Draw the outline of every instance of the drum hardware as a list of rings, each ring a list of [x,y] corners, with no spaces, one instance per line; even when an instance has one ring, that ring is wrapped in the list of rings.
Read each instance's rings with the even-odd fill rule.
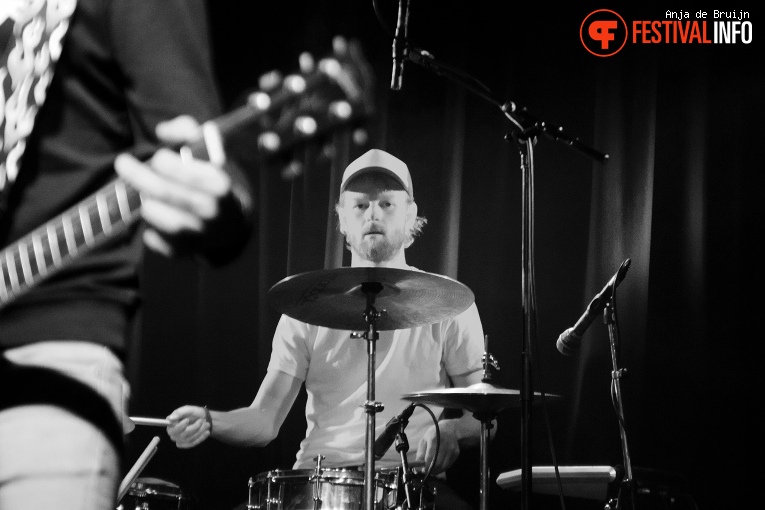
[[[364,493],[365,509],[374,508],[374,492],[375,462],[374,451],[375,415],[383,409],[382,404],[375,401],[376,342],[379,337],[379,331],[410,328],[440,322],[465,311],[474,301],[474,295],[465,285],[446,277],[424,272],[382,267],[342,268],[309,272],[288,277],[274,285],[268,292],[268,298],[275,309],[293,318],[311,324],[340,330],[365,331],[352,337],[367,340],[367,398],[363,406],[367,415],[366,427]]]
[[[314,478],[314,492],[313,496],[314,506],[314,510],[319,510],[319,509],[321,503],[320,490],[321,462],[325,457],[319,454],[315,459],[316,463],[315,473]]]
[[[520,406],[522,399],[519,391],[500,387],[489,382],[493,379],[492,370],[499,370],[497,363],[488,351],[483,356],[484,373],[481,382],[464,388],[449,388],[423,391],[404,395],[401,399],[422,404],[429,404],[444,407],[458,408],[471,412],[481,423],[480,452],[481,478],[480,499],[481,510],[486,510],[488,506],[489,482],[490,477],[488,465],[488,445],[490,438],[490,431],[493,427],[493,421],[501,410],[508,408]],[[556,398],[555,394],[545,396]]]
[[[313,469],[291,470],[276,470],[260,473],[255,479],[249,478],[246,510],[313,510],[317,508],[321,510],[364,510],[364,471],[360,468],[337,468],[317,467]],[[409,477],[410,498],[414,505],[410,507],[405,495],[404,474],[401,467],[379,469],[372,480],[375,493],[373,510],[434,510],[435,489],[426,484],[423,477],[415,475]]]
[[[117,510],[186,510],[190,507],[189,499],[182,489],[176,485],[167,481],[154,478],[138,478],[130,487],[124,499],[117,508]]]
[[[410,479],[410,471],[407,457],[407,453],[409,449],[409,443],[402,426],[401,430],[396,439],[396,451],[400,454],[402,465],[402,479],[406,501],[409,509],[413,508],[410,487],[411,480]]]

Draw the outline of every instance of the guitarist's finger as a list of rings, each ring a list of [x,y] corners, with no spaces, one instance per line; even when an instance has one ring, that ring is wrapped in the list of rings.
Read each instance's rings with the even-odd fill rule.
[[[150,160],[151,167],[159,174],[194,189],[216,197],[221,197],[230,191],[231,185],[231,178],[225,171],[205,161],[195,160],[184,161],[177,153],[166,149],[160,149]]]
[[[146,228],[143,234],[143,240],[148,249],[158,253],[167,257],[175,257],[176,251],[172,245],[161,236],[155,229]]]
[[[165,172],[161,175],[153,171],[138,160],[127,154],[122,154],[115,160],[115,169],[120,176],[140,192],[145,202],[151,201],[160,202],[182,209],[199,217],[204,220],[208,220],[214,217],[218,211],[217,198],[209,192],[190,186],[189,182],[195,182],[195,176],[187,177],[183,175],[187,170]],[[171,179],[165,176],[175,173],[175,177]],[[184,177],[186,181],[180,181],[179,177]]]
[[[200,136],[200,131],[198,122],[190,116],[186,115],[182,115],[171,120],[159,123],[156,127],[155,131],[160,141],[168,145],[178,145],[195,139]]]
[[[143,198],[141,214],[143,218],[149,225],[163,234],[168,235],[174,235],[186,232],[189,233],[201,233],[204,228],[203,220],[196,215],[175,206],[149,196]]]

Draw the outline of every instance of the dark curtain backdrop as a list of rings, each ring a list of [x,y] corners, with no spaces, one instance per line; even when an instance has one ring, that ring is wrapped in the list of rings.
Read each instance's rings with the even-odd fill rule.
[[[535,263],[538,339],[532,347],[534,388],[561,396],[533,409],[531,453],[535,466],[551,463],[550,442],[561,465],[623,464],[618,425],[610,401],[611,362],[606,325],[594,322],[576,356],[564,357],[554,348],[558,334],[572,325],[626,257],[633,263],[617,294],[627,432],[633,467],[674,475],[672,488],[688,492],[702,509],[730,508],[752,502],[758,495],[753,464],[762,448],[756,429],[762,377],[758,364],[760,303],[763,172],[760,147],[764,81],[758,65],[758,45],[699,46],[630,46],[615,57],[603,59],[589,55],[579,43],[579,25],[596,6],[515,5],[509,2],[411,1],[410,38],[440,59],[480,79],[499,97],[510,99],[611,156],[604,166],[560,143],[542,137],[535,146]],[[513,128],[496,108],[464,89],[419,67],[407,63],[401,92],[390,92],[390,38],[376,22],[371,1],[344,0],[289,3],[209,2],[216,65],[225,105],[234,106],[257,85],[258,75],[273,69],[295,71],[299,52],[329,53],[333,34],[359,39],[376,76],[375,111],[362,140],[349,131],[294,152],[305,171],[295,179],[283,180],[278,163],[250,161],[245,165],[258,201],[258,214],[246,252],[231,266],[215,270],[149,255],[144,270],[145,306],[141,334],[132,355],[133,415],[162,417],[187,402],[223,410],[250,404],[266,371],[277,313],[267,305],[266,291],[286,275],[348,263],[332,212],[339,174],[348,162],[373,146],[388,150],[408,163],[413,175],[416,200],[429,225],[407,253],[409,264],[459,279],[474,291],[492,354],[500,361],[499,384],[519,389],[523,315],[521,304],[521,177],[518,145],[504,138]],[[192,451],[177,450],[162,429],[139,428],[128,437],[128,468],[155,434],[164,439],[144,475],[174,481],[208,509],[228,509],[248,499],[247,478],[271,469],[290,469],[304,428],[302,395],[275,441],[264,449],[239,449],[210,440]],[[520,414],[513,408],[499,413],[499,428],[490,453],[492,476],[520,467]],[[478,452],[466,452],[451,474],[471,501],[478,502]],[[492,486],[493,508],[518,507],[517,495]],[[616,8],[625,19],[664,19],[664,7],[631,12]],[[394,24],[396,3],[379,0],[388,23]]]

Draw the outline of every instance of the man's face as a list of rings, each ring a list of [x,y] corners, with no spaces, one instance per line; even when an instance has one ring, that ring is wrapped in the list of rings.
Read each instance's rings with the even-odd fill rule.
[[[338,212],[341,231],[345,234],[347,242],[354,253],[366,260],[377,263],[392,260],[407,244],[407,230],[411,228],[416,217],[416,204],[410,200],[406,191],[402,190],[400,185],[388,177],[377,173],[361,175],[352,181],[343,194]]]

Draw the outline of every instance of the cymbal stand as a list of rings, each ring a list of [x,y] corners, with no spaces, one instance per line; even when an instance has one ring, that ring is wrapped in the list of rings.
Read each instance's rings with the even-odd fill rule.
[[[490,431],[493,427],[493,421],[496,417],[497,411],[487,411],[485,412],[477,412],[472,415],[481,422],[480,449],[480,463],[481,467],[480,492],[480,505],[479,510],[488,510],[489,490],[489,482],[490,478],[488,458],[489,457],[488,448],[490,437]]]
[[[604,310],[604,321],[608,326],[612,364],[612,386],[615,410],[617,414],[625,469],[625,473],[617,499],[617,510],[635,510],[635,489],[626,432],[623,402],[620,381],[626,370],[618,368],[618,360],[619,338],[615,299],[616,281],[612,283],[611,297],[606,304]],[[627,492],[628,503],[626,508],[621,505],[623,492]]]
[[[480,506],[479,510],[488,510],[488,505],[490,485],[489,481],[490,479],[488,444],[490,440],[490,432],[493,427],[493,421],[497,414],[496,412],[486,411],[488,412],[474,413],[473,416],[481,422],[480,447],[480,466],[481,470],[480,481]],[[490,384],[493,378],[493,370],[499,370],[499,364],[495,359],[488,351],[488,335],[485,335],[484,341],[485,345],[485,350],[482,361],[483,363],[483,371],[482,382]]]
[[[365,510],[374,510],[374,503],[375,489],[374,485],[375,469],[374,446],[376,422],[376,413],[383,411],[383,405],[375,400],[376,341],[380,338],[376,326],[376,321],[383,312],[378,312],[374,306],[375,298],[384,288],[380,282],[363,282],[360,289],[366,296],[367,302],[364,314],[367,325],[367,330],[362,336],[367,342],[368,367],[367,372],[367,399],[364,404],[364,408],[367,415],[366,422],[365,465],[364,491],[365,495]]]

